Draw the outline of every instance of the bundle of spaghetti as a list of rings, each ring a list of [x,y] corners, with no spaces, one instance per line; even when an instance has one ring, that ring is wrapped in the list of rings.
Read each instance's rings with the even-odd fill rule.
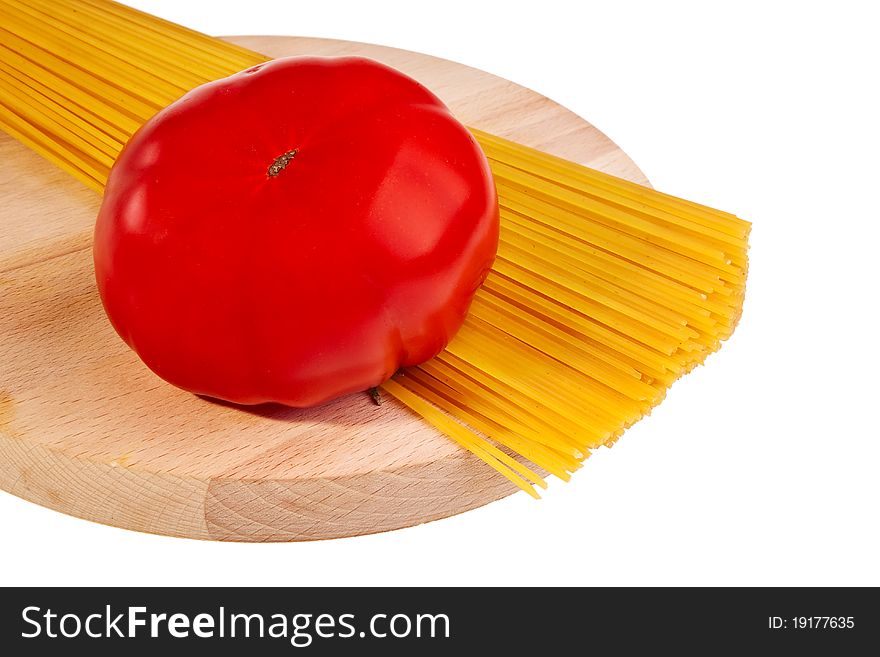
[[[662,193],[473,129],[492,166],[501,205],[501,238],[496,264],[476,296],[464,326],[444,352],[424,365],[400,371],[382,389],[535,497],[546,472],[567,480],[594,448],[611,443],[662,400],[669,385],[702,361],[733,333],[741,311],[746,281],[749,224],[733,215]],[[107,0],[0,0],[0,127],[100,192],[121,146],[145,120],[195,86],[265,61],[267,57]]]

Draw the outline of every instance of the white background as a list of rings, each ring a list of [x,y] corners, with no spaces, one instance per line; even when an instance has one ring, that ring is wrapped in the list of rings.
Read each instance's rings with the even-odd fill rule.
[[[207,543],[138,534],[81,521],[0,493],[3,530],[1,582],[9,584],[392,585],[513,584],[880,585],[878,378],[877,316],[878,164],[878,40],[869,2],[743,2],[735,3],[671,2],[351,2],[193,2],[142,0],[130,4],[211,34],[288,34],[353,39],[422,51],[479,67],[537,90],[586,117],[622,146],[660,189],[734,212],[753,222],[750,277],[744,317],[733,339],[703,367],[674,386],[665,402],[610,450],[598,451],[568,485],[554,480],[541,503],[521,494],[461,516],[382,535],[306,544],[247,545]]]

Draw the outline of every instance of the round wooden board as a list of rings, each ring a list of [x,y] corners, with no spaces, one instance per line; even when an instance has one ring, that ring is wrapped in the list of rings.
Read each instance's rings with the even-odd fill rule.
[[[5,134],[0,133],[0,215],[0,488],[25,499],[82,518],[134,530],[192,538],[237,541],[295,541],[360,535],[410,526],[460,513],[507,496],[517,489],[505,479],[392,400],[376,408],[365,395],[350,396],[317,409],[297,410],[273,405],[243,409],[206,401],[170,386],[154,376],[118,338],[105,317],[94,285],[90,246],[93,221],[99,206],[99,197]],[[230,40],[274,57],[299,54],[370,56],[406,72],[436,92],[464,123],[642,183],[647,182],[633,161],[588,122],[534,92],[484,72],[422,54],[366,44],[320,39],[236,36]]]

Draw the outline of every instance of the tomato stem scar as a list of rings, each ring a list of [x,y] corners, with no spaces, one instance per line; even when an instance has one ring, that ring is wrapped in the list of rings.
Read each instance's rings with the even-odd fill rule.
[[[378,387],[374,386],[367,391],[372,400],[374,404],[378,406],[382,404],[382,398],[379,391]]]
[[[267,174],[268,177],[275,177],[281,172],[298,153],[298,149],[292,149],[275,158],[271,165],[268,167]]]

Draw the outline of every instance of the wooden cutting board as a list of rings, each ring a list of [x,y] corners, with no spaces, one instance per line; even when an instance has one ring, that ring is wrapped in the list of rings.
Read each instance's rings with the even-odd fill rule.
[[[349,396],[317,409],[299,410],[272,405],[244,409],[204,400],[170,386],[151,373],[114,333],[102,310],[93,278],[90,235],[101,198],[5,134],[0,133],[0,438],[0,488],[25,499],[82,518],[135,530],[192,538],[239,541],[294,541],[359,535],[405,527],[463,512],[509,495],[516,487],[391,399],[378,408],[364,394]],[[537,93],[479,70],[421,54],[360,43],[302,38],[236,37],[229,40],[273,56],[304,54],[369,56],[404,71],[433,90],[468,124],[644,184],[647,179],[624,153],[589,123]]]

